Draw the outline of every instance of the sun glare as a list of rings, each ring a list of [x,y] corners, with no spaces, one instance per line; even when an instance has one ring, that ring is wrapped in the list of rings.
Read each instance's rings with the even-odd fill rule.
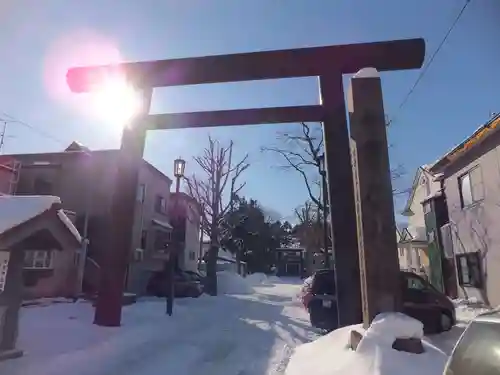
[[[130,85],[126,81],[122,76],[110,77],[110,78],[94,91],[90,93],[91,97],[92,112],[107,123],[113,126],[123,127],[127,125],[134,116],[140,112],[142,104],[142,99],[138,92]]]

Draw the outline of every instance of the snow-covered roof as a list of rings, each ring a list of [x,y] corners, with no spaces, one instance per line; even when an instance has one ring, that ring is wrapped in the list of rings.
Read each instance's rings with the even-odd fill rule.
[[[157,220],[158,219],[153,219],[152,222],[157,225],[169,230],[172,230],[173,228],[171,224],[165,221]]]
[[[2,195],[0,198],[0,234],[16,227],[21,224],[38,216],[51,209],[54,204],[60,204],[61,202],[60,198],[55,196],[22,196]],[[66,215],[62,209],[59,209],[57,213],[58,217],[78,241],[81,242],[81,237],[78,231],[71,221]]]
[[[433,163],[429,166],[429,170],[435,172],[442,169],[442,166],[446,164],[451,161],[455,160],[454,156],[461,156],[471,149],[475,145],[480,143],[483,141],[500,128],[498,125],[500,122],[500,114],[494,114],[488,121],[477,128],[473,133],[460,143],[447,152]]]

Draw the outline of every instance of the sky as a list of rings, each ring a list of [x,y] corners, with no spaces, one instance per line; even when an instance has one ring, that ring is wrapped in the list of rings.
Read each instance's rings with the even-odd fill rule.
[[[8,124],[3,153],[50,152],[63,150],[74,139],[93,149],[119,148],[120,127],[90,113],[86,95],[71,94],[65,83],[66,71],[70,66],[103,63],[187,57],[423,37],[427,46],[426,63],[466,0],[251,0],[89,0],[83,1],[53,0],[1,0],[0,5],[0,46],[0,118],[14,118],[22,122]],[[397,183],[400,188],[410,186],[417,167],[434,161],[488,120],[491,112],[500,111],[496,82],[500,82],[500,47],[498,43],[500,4],[497,0],[473,0],[457,26],[404,107],[398,108],[419,74],[419,70],[382,73],[385,111],[393,120],[389,133],[391,164],[404,166],[407,174]],[[237,160],[248,153],[251,166],[244,175],[244,195],[254,198],[283,217],[290,219],[294,209],[308,198],[301,176],[276,168],[283,163],[280,158],[260,151],[261,147],[277,145],[276,133],[295,130],[297,125],[280,125],[157,131],[148,134],[145,158],[168,175],[172,175],[173,161],[178,155],[187,160],[186,173],[197,172],[192,157],[201,153],[206,144],[208,134],[224,142],[234,141]],[[316,78],[294,79],[155,89],[151,113],[318,104],[318,87]],[[404,207],[404,197],[396,200],[397,211]]]

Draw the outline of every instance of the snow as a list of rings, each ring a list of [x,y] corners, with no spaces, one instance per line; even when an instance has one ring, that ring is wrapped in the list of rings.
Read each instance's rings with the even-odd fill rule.
[[[397,337],[422,337],[422,324],[411,318],[398,313],[390,313],[377,316],[364,335],[356,351],[353,351],[347,347],[351,330],[355,329],[362,332],[361,327],[357,326],[344,327],[329,334],[314,342],[306,344],[297,348],[289,363],[285,375],[327,375],[345,374],[368,375],[386,375],[441,374],[446,362],[447,356],[443,351],[424,341],[425,352],[421,354],[413,354],[399,351],[392,349],[392,344]]]
[[[219,275],[219,287],[227,282],[232,289],[216,297],[202,296],[196,299],[176,299],[173,317],[165,316],[165,303],[163,299],[145,298],[123,309],[122,327],[108,328],[93,325],[93,304],[83,301],[28,307],[22,308],[18,346],[25,351],[25,357],[0,363],[0,374],[17,375],[88,375],[131,374],[154,375],[158,374],[195,375],[341,375],[411,375],[416,374],[441,375],[447,358],[464,329],[472,310],[471,302],[455,301],[460,323],[449,332],[422,338],[426,353],[416,355],[391,349],[395,337],[422,337],[422,323],[401,314],[380,314],[366,332],[360,325],[342,328],[320,338],[311,328],[306,311],[295,298],[303,284],[303,280],[270,277],[260,274],[250,275],[247,279],[223,271]],[[352,328],[365,334],[355,353],[347,345]],[[244,294],[235,286],[243,283],[254,292]],[[466,308],[469,315],[460,315]]]
[[[221,294],[250,294],[254,292],[253,288],[247,280],[236,273],[228,271],[221,271],[217,272],[218,292]]]
[[[352,76],[354,77],[352,78],[378,78],[381,76],[380,75],[376,68],[371,67],[367,67],[360,70]]]
[[[165,300],[148,298],[126,307],[123,312],[122,327],[114,328],[99,327],[92,324],[93,308],[90,303],[83,302],[26,308],[22,309],[18,347],[25,350],[25,357],[0,363],[0,373],[8,375],[107,375],[111,374],[130,375],[134,374],[149,375],[165,374],[188,375],[271,375],[284,374],[288,361],[296,346],[308,342],[317,337],[310,329],[306,312],[292,300],[301,284],[296,280],[285,280],[270,286],[254,287],[255,293],[248,295],[220,295],[216,297],[203,296],[196,299],[176,299],[173,317],[165,316]]]
[[[51,196],[0,196],[0,234],[19,225],[37,216],[50,209],[54,203],[61,203],[61,202],[59,197]]]
[[[55,204],[60,204],[61,202],[60,197],[46,195],[42,196],[14,196],[4,195],[0,197],[0,234],[38,216],[51,208]],[[63,210],[58,210],[57,215],[58,217],[77,240],[79,242],[81,242],[81,237],[78,231],[71,221],[64,212]]]

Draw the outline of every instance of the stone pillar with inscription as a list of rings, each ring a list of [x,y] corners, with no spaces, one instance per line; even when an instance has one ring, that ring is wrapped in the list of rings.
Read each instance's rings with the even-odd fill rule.
[[[364,68],[351,79],[351,85],[348,97],[348,105],[350,120],[351,153],[355,196],[362,301],[364,326],[368,327],[375,316],[382,312],[400,311],[401,304],[400,285],[400,272],[398,259],[391,177],[381,83],[378,73],[374,68]]]

